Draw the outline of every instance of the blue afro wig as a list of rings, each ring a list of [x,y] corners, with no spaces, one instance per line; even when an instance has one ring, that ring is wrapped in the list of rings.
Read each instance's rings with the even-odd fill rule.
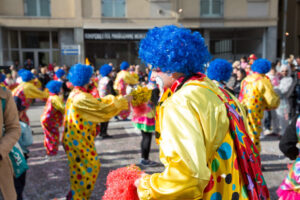
[[[0,73],[0,83],[1,83],[5,81],[6,77],[4,74]]]
[[[20,69],[18,72],[19,77],[24,71],[29,71],[25,69]]]
[[[221,81],[228,81],[231,76],[233,70],[232,66],[227,60],[223,59],[215,59],[215,60],[211,62],[207,70],[207,75],[211,80],[215,80],[220,82]]]
[[[266,59],[257,59],[259,60],[255,60],[251,67],[252,71],[255,72],[259,73],[260,74],[265,74],[270,71],[271,67],[271,62]]]
[[[62,82],[60,81],[50,80],[52,81],[50,81],[46,84],[46,88],[48,88],[51,93],[57,94],[59,93],[62,86]]]
[[[65,75],[65,71],[62,69],[58,69],[55,73],[56,77],[59,78],[60,78]]]
[[[123,61],[120,66],[121,71],[122,70],[125,70],[129,68],[129,63],[125,61]]]
[[[100,73],[103,77],[108,75],[112,70],[112,66],[108,65],[109,64],[106,64],[102,65],[100,69]]]
[[[68,77],[71,83],[75,86],[83,86],[86,84],[88,84],[93,73],[93,69],[91,66],[82,64],[79,63],[72,66],[69,72]]]
[[[19,76],[21,77],[23,82],[27,82],[32,80],[34,77],[33,72],[32,74],[29,70],[23,69],[22,69],[18,71]]]
[[[161,27],[156,27],[148,31],[146,36],[140,43],[139,52],[139,56],[145,63],[150,64],[155,68],[160,68],[161,71],[168,73],[179,72],[188,75],[199,72],[204,72],[204,65],[209,61],[211,57],[205,44],[204,39],[199,32],[191,32],[191,30],[182,27],[180,28],[173,25],[169,25]]]

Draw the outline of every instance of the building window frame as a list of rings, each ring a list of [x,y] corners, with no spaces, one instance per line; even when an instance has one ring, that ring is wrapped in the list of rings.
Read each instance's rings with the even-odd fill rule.
[[[48,9],[47,7],[49,15],[48,14],[46,15],[42,15],[42,7],[41,9],[42,2],[40,2],[44,0],[32,0],[35,1],[36,7],[36,15],[32,15],[29,13],[28,12],[28,0],[24,0],[24,14],[25,16],[34,17],[51,17],[51,0],[45,0],[43,1],[47,1]]]
[[[58,48],[52,46],[53,38],[53,33],[56,32],[57,34],[58,30],[44,30],[42,31],[47,31],[49,35],[49,48],[26,48],[22,47],[22,33],[24,30],[14,29],[10,29],[9,31],[8,29],[8,53],[9,57],[8,57],[10,61],[14,61],[12,59],[12,52],[18,52],[19,56],[19,64],[22,66],[24,63],[26,59],[26,58],[23,57],[23,53],[26,52],[31,52],[37,55],[39,54],[37,53],[48,53],[49,55],[49,63],[53,63],[54,62],[53,55],[54,52],[59,52],[60,55],[61,50],[58,46]],[[18,39],[18,47],[13,48],[12,46],[11,48],[11,31],[17,31]],[[36,63],[33,59],[33,62],[35,66],[36,69],[38,69],[38,64],[40,63]],[[30,31],[34,31],[38,32],[40,30],[29,30]],[[25,31],[29,31],[27,30],[25,30]]]
[[[126,12],[127,9],[126,8],[127,3],[126,0],[101,0],[101,16],[105,18],[122,18],[126,17],[127,13]],[[105,2],[105,1],[110,2],[111,2],[111,10],[112,8],[111,13],[112,11],[111,15],[107,15],[107,17],[104,13],[104,6],[103,6]],[[118,3],[123,3],[124,12],[123,16],[119,16],[117,10],[117,5],[118,1],[122,1],[124,2],[120,2]]]
[[[224,13],[224,0],[200,0],[200,17],[211,18],[218,18],[223,17]],[[202,8],[201,8],[203,4],[206,4],[204,3],[208,4],[208,13],[204,13],[202,12]],[[214,10],[214,4],[217,4],[215,3],[219,3],[219,8],[220,12],[218,13],[214,13],[213,8]]]

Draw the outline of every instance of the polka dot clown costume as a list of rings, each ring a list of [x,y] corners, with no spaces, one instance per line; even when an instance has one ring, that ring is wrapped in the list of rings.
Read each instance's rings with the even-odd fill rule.
[[[96,137],[96,125],[101,122],[109,121],[110,118],[118,114],[120,111],[128,108],[128,104],[127,100],[123,98],[119,98],[109,95],[101,99],[97,99],[87,92],[88,84],[93,72],[92,66],[77,64],[71,67],[68,78],[74,87],[67,100],[66,105],[64,123],[63,145],[67,155],[70,175],[71,187],[70,191],[67,196],[68,200],[89,200],[100,169],[100,164],[94,142],[94,138]]]
[[[242,81],[241,85],[241,89],[239,97],[240,102],[242,103],[247,111],[247,117],[250,130],[250,135],[255,145],[259,151],[261,150],[260,141],[260,135],[262,131],[262,123],[263,115],[264,111],[277,108],[280,102],[280,99],[273,89],[271,82],[265,74],[271,69],[271,64],[268,60],[264,59],[257,59],[253,64],[251,68],[254,73],[248,76]]]
[[[59,127],[62,126],[63,117],[64,111],[64,106],[63,99],[59,96],[58,95],[60,91],[62,86],[62,82],[53,80],[49,82],[48,82],[46,86],[46,88],[48,88],[50,96],[49,96],[45,106],[44,111],[41,117],[41,121],[42,127],[44,131],[44,145],[46,149],[47,155],[51,156],[56,155],[58,150],[59,144]]]
[[[206,199],[216,200],[227,199],[241,200],[248,199],[269,199],[269,195],[260,169],[258,152],[253,149],[253,144],[247,133],[247,125],[244,120],[245,114],[241,104],[230,94],[215,84],[203,74],[204,65],[210,60],[210,54],[200,33],[170,25],[151,29],[140,43],[139,55],[141,59],[155,68],[151,76],[171,76],[175,79],[170,87],[166,87],[159,103],[156,115],[156,139],[160,146],[160,159],[165,167],[163,172],[145,176],[140,179],[138,187],[138,195],[141,200],[164,199],[189,199],[193,200]],[[176,74],[181,77],[176,78]]]
[[[114,84],[114,88],[118,93],[119,94],[124,96],[125,94],[126,96],[126,89],[128,85],[134,85],[138,83],[138,76],[135,76],[135,74],[130,74],[130,72],[128,72],[129,64],[128,62],[124,61],[123,61],[120,66],[121,71],[117,74]],[[127,119],[130,114],[130,109],[129,109],[121,112],[119,116],[124,120]]]
[[[39,90],[34,84],[34,76],[30,71],[23,69],[19,71],[19,75],[20,77],[21,75],[22,81],[12,92],[14,98],[20,98],[22,102],[22,106],[26,107],[25,108],[20,117],[20,120],[28,124],[29,126],[29,119],[26,113],[27,110],[31,104],[33,99],[47,99],[49,95],[48,92]]]

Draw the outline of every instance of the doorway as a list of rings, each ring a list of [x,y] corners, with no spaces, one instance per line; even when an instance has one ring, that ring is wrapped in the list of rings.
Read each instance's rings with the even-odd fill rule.
[[[22,64],[23,62],[23,64],[29,59],[33,62],[34,66],[35,69],[39,69],[41,65],[42,66],[47,66],[50,62],[50,51],[42,50],[44,51],[38,50],[23,50],[22,54],[23,58]]]

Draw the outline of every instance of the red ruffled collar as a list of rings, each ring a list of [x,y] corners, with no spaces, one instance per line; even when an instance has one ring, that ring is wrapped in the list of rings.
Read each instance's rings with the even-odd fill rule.
[[[206,75],[202,73],[199,72],[190,76],[183,76],[176,80],[171,87],[172,88],[170,88],[173,93],[177,91],[186,81],[195,80],[203,80],[204,77],[206,77]]]

